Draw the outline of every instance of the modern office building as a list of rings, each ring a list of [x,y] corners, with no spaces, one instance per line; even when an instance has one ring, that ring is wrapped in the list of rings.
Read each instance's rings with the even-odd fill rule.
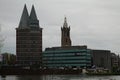
[[[30,16],[29,16],[26,5],[25,4],[23,11],[20,22],[18,28],[16,28],[16,49],[17,63],[20,64],[27,65],[36,64],[40,64],[41,62],[42,45],[42,28],[40,28],[39,23],[39,21],[36,15],[35,9],[33,5],[31,11]]]
[[[45,48],[47,49],[43,52],[42,56],[43,54],[43,65],[44,67],[53,68],[58,68],[62,67],[67,68],[82,68],[91,67],[91,57],[90,50],[87,49],[87,46],[67,46],[65,47],[59,47]]]

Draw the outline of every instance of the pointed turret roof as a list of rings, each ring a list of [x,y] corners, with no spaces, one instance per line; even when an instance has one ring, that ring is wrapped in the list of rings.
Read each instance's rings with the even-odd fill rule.
[[[26,5],[25,3],[22,15],[20,20],[19,27],[20,28],[24,28],[28,27],[28,22],[29,16],[28,11]]]
[[[64,19],[64,22],[63,27],[68,27],[67,20],[66,16]]]
[[[32,7],[30,15],[30,19],[33,20],[38,20],[36,14],[35,9],[33,4]]]

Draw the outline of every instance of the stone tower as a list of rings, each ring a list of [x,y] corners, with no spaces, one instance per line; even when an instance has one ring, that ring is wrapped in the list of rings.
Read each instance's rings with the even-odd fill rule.
[[[67,20],[65,16],[64,21],[63,27],[61,27],[61,46],[63,47],[67,46],[71,46],[70,31],[70,25],[68,28]]]
[[[16,28],[16,49],[17,63],[23,65],[27,65],[40,64],[41,62],[42,46],[42,28],[40,28],[39,23],[39,21],[36,15],[35,9],[33,5],[31,11],[30,15],[29,17],[28,11],[26,6],[25,4],[23,11],[20,21],[18,28]]]

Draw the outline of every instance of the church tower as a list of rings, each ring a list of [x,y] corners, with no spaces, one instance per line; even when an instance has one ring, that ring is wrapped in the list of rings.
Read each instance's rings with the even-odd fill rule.
[[[28,11],[26,6],[25,4],[23,11],[20,21],[18,28],[16,28],[16,49],[17,63],[23,65],[27,65],[40,64],[41,62],[42,46],[42,29],[39,25],[39,21],[36,14],[34,6],[32,6],[31,12],[29,16]]]
[[[61,27],[61,46],[63,47],[67,46],[71,46],[70,31],[70,25],[68,28],[67,20],[65,16],[64,21],[63,27]]]

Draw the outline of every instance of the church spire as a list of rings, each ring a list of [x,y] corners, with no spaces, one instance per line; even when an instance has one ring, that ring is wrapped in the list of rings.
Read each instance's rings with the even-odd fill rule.
[[[28,22],[29,16],[28,11],[26,5],[25,3],[22,15],[20,20],[19,27],[20,28],[27,28],[28,26]]]
[[[68,27],[67,20],[66,16],[64,19],[64,22],[63,27]]]
[[[39,19],[38,21],[37,16],[35,10],[34,5],[32,5],[31,14],[30,12],[29,20],[29,24],[30,28],[34,29],[38,29],[39,27]]]
[[[33,4],[32,7],[30,15],[30,19],[33,20],[37,20],[37,18],[34,6]]]
[[[64,23],[62,28],[61,26],[61,46],[63,47],[67,46],[71,46],[70,31],[70,27],[68,27],[67,20],[66,16],[64,19]]]

